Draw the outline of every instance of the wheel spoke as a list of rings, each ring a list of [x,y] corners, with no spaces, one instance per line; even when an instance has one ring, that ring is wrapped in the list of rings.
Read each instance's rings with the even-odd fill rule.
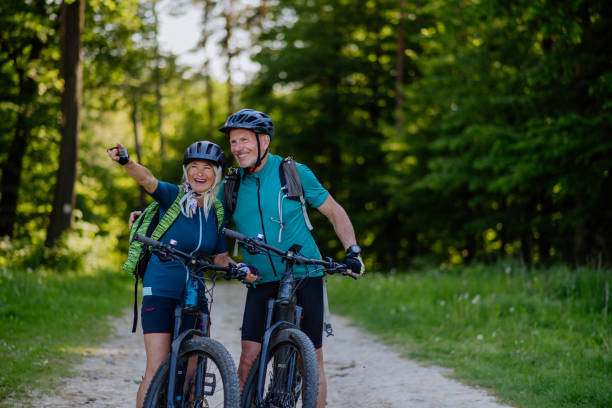
[[[313,408],[316,404],[316,396],[318,389],[318,371],[316,357],[313,345],[304,333],[294,329],[285,329],[277,336],[271,340],[267,356],[268,360],[265,366],[266,374],[264,378],[262,401],[265,408],[292,408],[296,407]],[[256,398],[258,372],[260,359],[258,358],[251,370],[244,386],[242,407],[251,407]]]
[[[225,348],[219,343],[209,338],[198,338],[187,342],[182,346],[177,365],[179,369],[176,377],[175,396],[175,403],[176,407],[201,408],[234,408],[238,406],[239,399],[238,380],[233,360]],[[165,408],[167,404],[167,391],[170,365],[168,357],[156,374],[150,386],[145,402],[145,408]]]

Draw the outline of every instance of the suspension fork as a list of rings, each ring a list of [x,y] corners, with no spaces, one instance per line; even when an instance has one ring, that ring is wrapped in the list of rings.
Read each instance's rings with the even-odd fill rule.
[[[207,368],[208,359],[199,357],[196,363],[196,379],[194,393],[194,397],[198,398],[204,395],[204,391]],[[210,318],[208,314],[200,312],[201,325],[200,329],[205,337],[210,337]]]
[[[175,408],[175,387],[176,383],[178,358],[181,346],[187,338],[193,335],[208,337],[210,329],[209,316],[207,313],[200,312],[201,326],[201,330],[193,329],[184,331],[183,334],[179,332],[182,322],[182,316],[183,308],[180,304],[175,307],[174,317],[175,319],[173,338],[171,346],[170,365],[170,369],[168,381],[167,402],[167,408]],[[202,364],[198,364],[196,373],[198,377],[196,393],[197,396],[202,395],[203,391],[200,380],[204,378],[206,360]],[[186,375],[186,367],[184,371],[183,375]]]
[[[182,311],[183,307],[180,304],[176,306],[174,313],[174,323],[173,340],[171,345],[170,368],[168,382],[167,401],[166,408],[174,408],[174,396],[176,377],[176,370],[180,341],[176,341],[179,336],[179,331],[182,320]]]
[[[299,329],[302,315],[303,307],[294,304],[289,297],[289,304],[284,305],[281,299],[277,300],[270,298],[267,303],[266,326],[260,354],[260,358],[258,370],[257,386],[255,398],[255,405],[260,408],[263,403],[262,399],[264,383],[265,370],[270,340],[273,335],[281,326],[294,327]],[[292,325],[290,317],[279,311],[280,318],[277,322],[273,323],[273,313],[277,303],[279,303],[279,309],[283,309],[283,306],[288,306],[284,309],[290,308],[294,308],[295,314]],[[297,362],[296,356],[292,356],[289,365],[289,372],[288,381],[286,387],[293,383],[293,375]],[[291,281],[290,288],[293,284]],[[282,317],[288,317],[285,319]]]

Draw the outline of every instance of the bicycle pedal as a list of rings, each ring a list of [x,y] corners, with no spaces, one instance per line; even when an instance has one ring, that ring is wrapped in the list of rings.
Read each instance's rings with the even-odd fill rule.
[[[214,394],[217,386],[216,378],[215,374],[211,373],[207,373],[205,374],[204,383],[204,395],[210,396]]]

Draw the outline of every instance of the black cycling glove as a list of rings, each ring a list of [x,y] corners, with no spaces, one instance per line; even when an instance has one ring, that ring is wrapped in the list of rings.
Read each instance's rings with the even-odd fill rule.
[[[109,151],[115,149],[117,149],[119,154],[119,159],[117,162],[122,166],[129,162],[130,158],[127,149],[124,145],[122,148],[117,147],[113,147],[108,149]]]
[[[125,165],[130,159],[127,149],[128,148],[123,147],[119,149],[119,159],[118,163],[121,165]]]
[[[342,262],[354,273],[361,274],[365,274],[365,265],[362,259],[361,254],[361,249],[357,245],[353,245],[347,249],[345,257]]]

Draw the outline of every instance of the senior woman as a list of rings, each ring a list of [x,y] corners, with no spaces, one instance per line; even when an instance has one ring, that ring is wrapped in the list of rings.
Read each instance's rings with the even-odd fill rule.
[[[124,145],[117,143],[116,147],[108,149],[108,155],[114,161],[122,165],[124,170],[155,200],[159,203],[161,209],[165,211],[173,204],[181,189],[184,194],[180,200],[180,214],[161,238],[162,242],[168,243],[172,239],[177,240],[176,247],[185,252],[212,255],[214,263],[225,266],[233,262],[228,254],[225,237],[219,233],[214,202],[222,177],[223,150],[217,145],[208,141],[198,141],[188,147],[183,158],[183,173],[185,181],[181,186],[159,180],[145,167],[131,160]],[[141,318],[146,354],[146,365],[145,374],[137,394],[137,407],[141,407],[149,385],[157,369],[170,350],[173,327],[173,310],[182,298],[186,279],[186,272],[183,265],[177,262],[163,262],[153,253],[147,266],[143,284],[143,295]],[[195,327],[195,320],[186,318],[182,327]],[[247,278],[249,282],[255,279]]]

